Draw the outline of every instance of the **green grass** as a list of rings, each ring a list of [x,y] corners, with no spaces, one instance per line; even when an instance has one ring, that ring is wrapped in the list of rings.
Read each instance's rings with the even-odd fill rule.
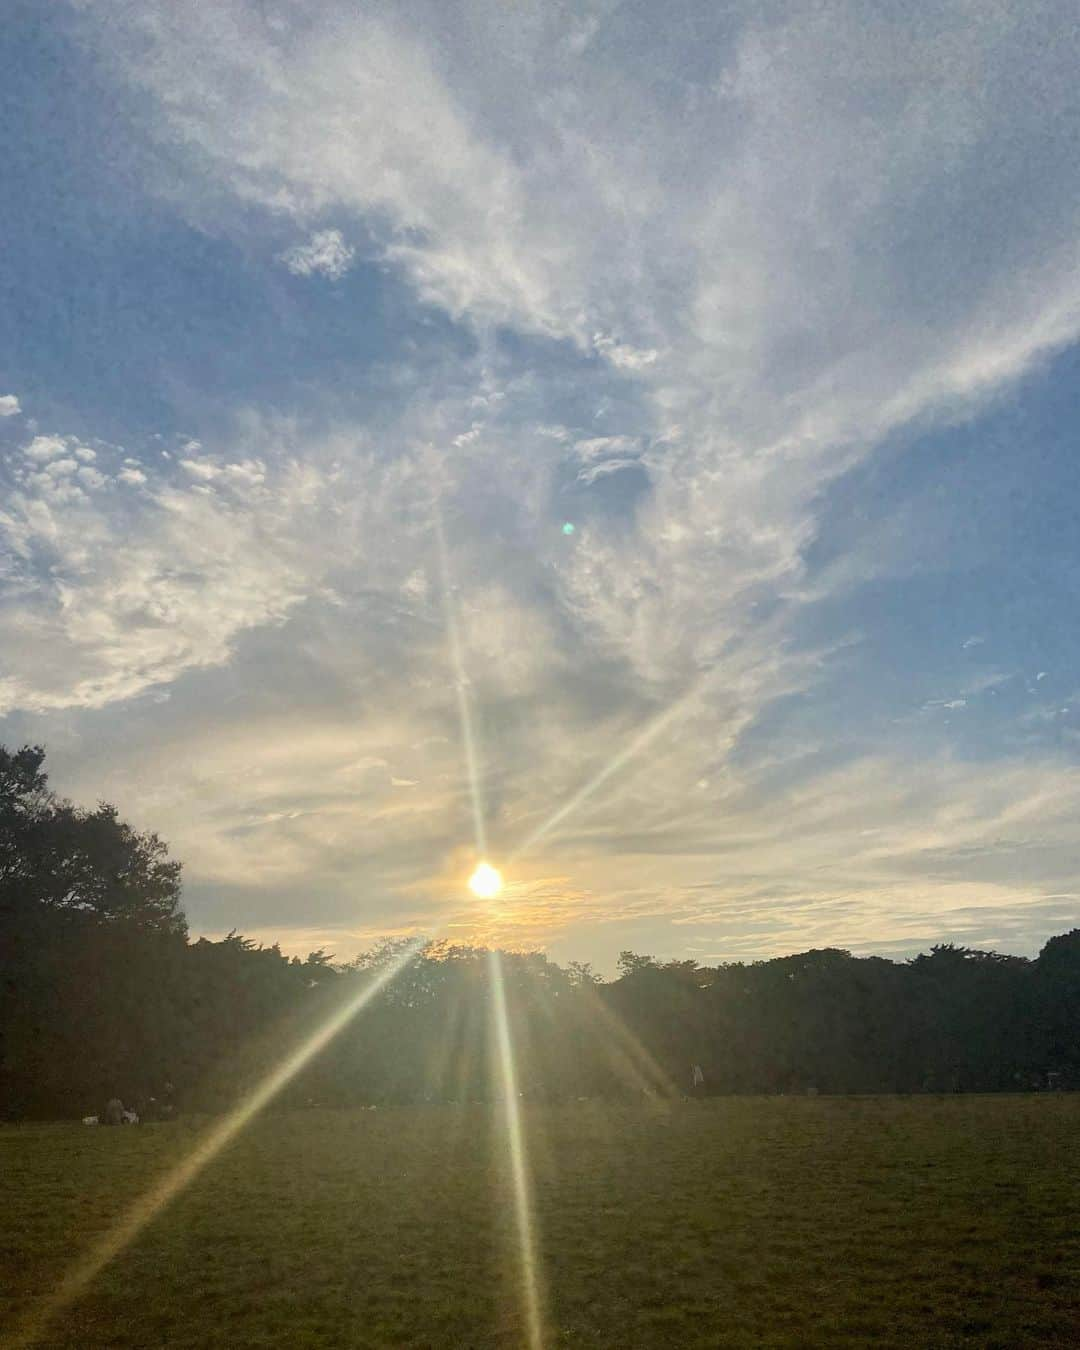
[[[525,1109],[547,1300],[549,1345],[640,1347],[749,1345],[1002,1346],[1080,1343],[1080,1095],[1030,1097],[734,1099],[630,1107],[593,1102]],[[307,1112],[265,1117],[249,1129],[43,1335],[48,1346],[511,1346],[523,1344],[512,1211],[498,1111],[477,1106]],[[55,1288],[58,1278],[142,1189],[198,1138],[199,1122],[129,1129],[40,1125],[0,1127],[0,1328],[10,1328]]]

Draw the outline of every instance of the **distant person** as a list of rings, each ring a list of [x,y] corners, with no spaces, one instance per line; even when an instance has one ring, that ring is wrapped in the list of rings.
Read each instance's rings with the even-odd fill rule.
[[[704,1088],[705,1080],[703,1072],[700,1065],[696,1063],[692,1065],[691,1086],[691,1095],[695,1097],[700,1097],[704,1095]]]
[[[106,1104],[101,1123],[108,1125],[120,1125],[124,1123],[125,1108],[122,1101],[117,1097],[111,1097]]]

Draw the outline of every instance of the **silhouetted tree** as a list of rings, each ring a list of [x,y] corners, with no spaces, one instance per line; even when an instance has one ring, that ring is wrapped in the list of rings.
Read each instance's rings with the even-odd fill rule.
[[[41,747],[0,750],[0,1114],[82,1115],[115,1095],[138,1104],[171,1083],[181,1108],[220,1109],[239,1098],[293,1047],[361,1000],[375,982],[396,971],[365,1010],[299,1072],[279,1099],[286,1105],[483,1100],[499,1083],[493,978],[501,977],[519,1089],[529,1099],[677,1092],[689,1089],[692,1065],[702,1066],[706,1092],[996,1091],[1080,1084],[1080,928],[1049,941],[1036,961],[943,944],[903,964],[829,948],[763,961],[711,966],[621,952],[615,981],[601,981],[588,964],[557,965],[538,953],[498,953],[455,943],[388,938],[345,964],[320,949],[301,960],[231,932],[221,941],[189,941],[180,901],[180,868],[155,834],[135,831],[107,803],[83,810],[50,792]]]

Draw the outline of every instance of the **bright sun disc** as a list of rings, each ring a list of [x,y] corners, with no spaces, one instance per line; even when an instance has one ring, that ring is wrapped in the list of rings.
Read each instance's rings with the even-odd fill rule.
[[[477,897],[483,899],[490,899],[498,895],[502,887],[502,877],[498,870],[486,862],[481,862],[476,868],[469,880],[468,884],[470,888]]]

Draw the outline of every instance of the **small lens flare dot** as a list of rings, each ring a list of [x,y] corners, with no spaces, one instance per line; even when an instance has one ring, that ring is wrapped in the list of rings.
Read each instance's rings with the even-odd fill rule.
[[[575,532],[575,525],[571,522],[567,521],[562,526],[562,533],[566,536],[572,536]]]

